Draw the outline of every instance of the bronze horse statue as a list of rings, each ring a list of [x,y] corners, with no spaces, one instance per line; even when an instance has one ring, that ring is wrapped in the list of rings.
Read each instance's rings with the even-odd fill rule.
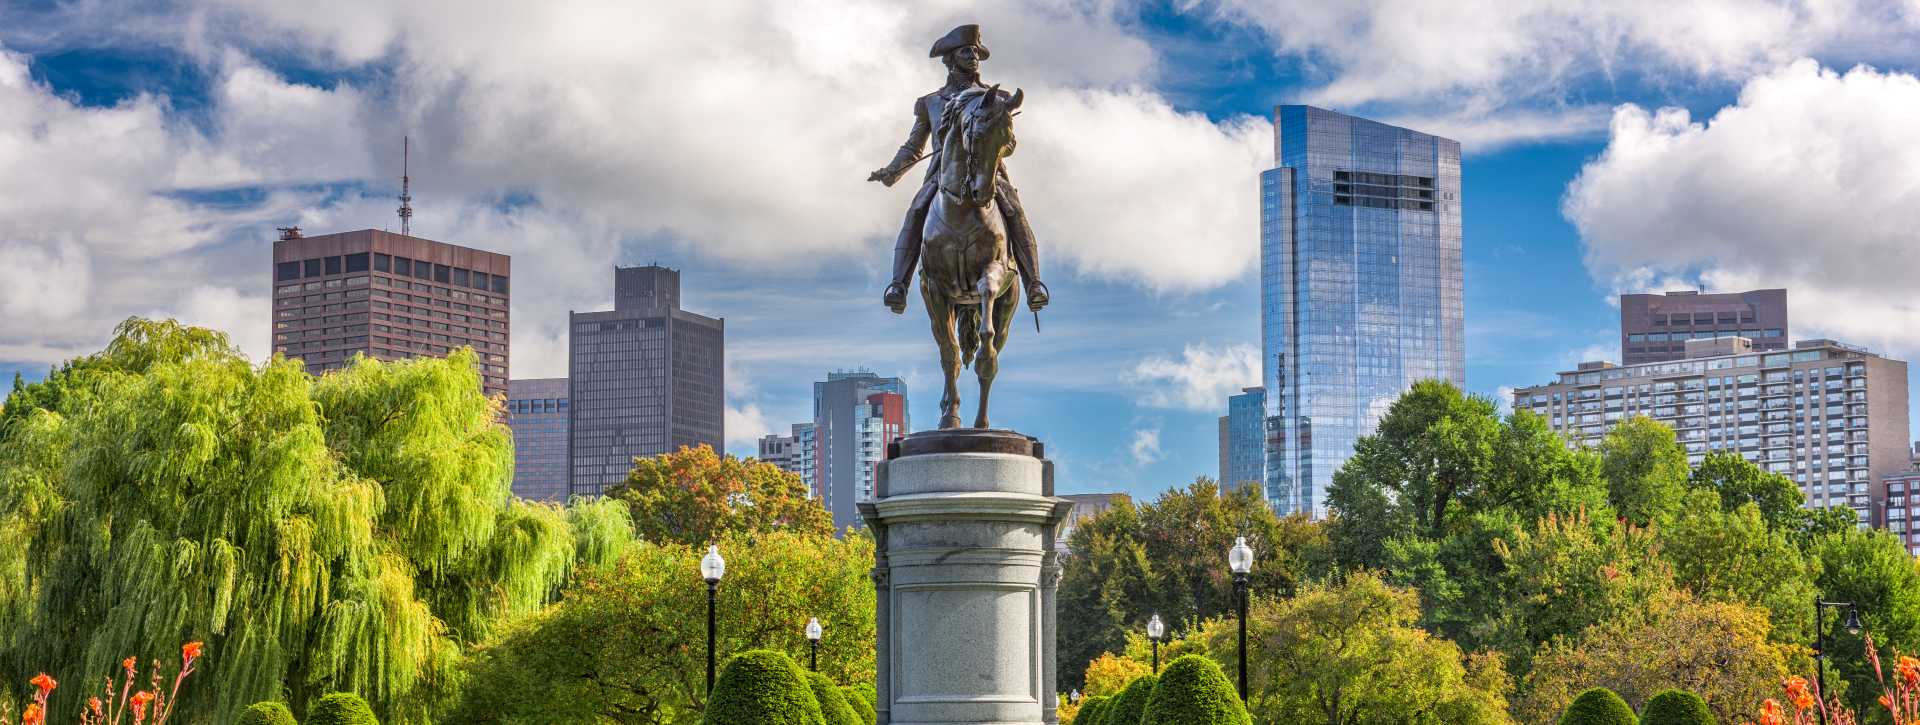
[[[994,199],[1001,162],[1015,146],[1011,120],[1024,98],[1020,90],[1007,97],[995,87],[962,95],[946,104],[937,193],[930,206],[923,227],[921,291],[939,351],[945,384],[941,405],[940,429],[960,428],[960,397],[955,383],[963,366],[973,367],[981,389],[973,428],[988,428],[988,397],[1019,301],[1018,275],[1009,252],[1005,223]]]

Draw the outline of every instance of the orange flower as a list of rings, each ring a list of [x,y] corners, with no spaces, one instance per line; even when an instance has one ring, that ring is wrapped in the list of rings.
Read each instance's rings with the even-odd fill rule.
[[[148,691],[142,691],[133,695],[130,702],[134,713],[134,717],[133,722],[137,724],[143,722],[147,713],[147,707],[156,697],[155,693]]]
[[[1763,702],[1760,715],[1760,725],[1784,725],[1784,715],[1778,702],[1772,699],[1768,699]]]
[[[1884,707],[1892,708],[1892,706],[1890,698],[1884,694],[1878,697],[1878,702]]]
[[[130,675],[134,673],[137,665],[137,659],[134,657],[128,657],[122,661],[124,670]]]
[[[1803,677],[1796,675],[1785,681],[1785,689],[1790,701],[1800,711],[1808,710],[1814,706],[1815,700],[1808,687],[1808,681]]]
[[[44,710],[40,704],[35,703],[29,705],[22,714],[21,725],[43,725],[44,721]]]
[[[1899,657],[1896,666],[1896,671],[1909,687],[1920,684],[1920,659],[1904,655]]]
[[[203,647],[203,642],[195,641],[183,645],[182,649],[183,659],[189,663],[201,655]]]
[[[58,683],[55,679],[44,673],[40,673],[29,681],[39,690],[41,697],[45,697],[47,693],[56,688]]]
[[[99,716],[103,714],[103,708],[102,701],[97,697],[89,697],[88,704],[89,709],[94,715]]]

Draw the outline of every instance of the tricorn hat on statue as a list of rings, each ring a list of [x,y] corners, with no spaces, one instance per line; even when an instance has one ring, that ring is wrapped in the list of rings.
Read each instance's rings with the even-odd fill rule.
[[[956,27],[937,41],[933,46],[929,57],[941,57],[951,52],[970,45],[978,48],[978,57],[983,60],[989,57],[990,53],[981,40],[980,30],[978,24],[967,24]]]

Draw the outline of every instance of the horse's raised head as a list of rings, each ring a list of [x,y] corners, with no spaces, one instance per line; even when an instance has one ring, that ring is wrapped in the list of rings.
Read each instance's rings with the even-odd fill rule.
[[[1024,101],[1023,91],[1018,89],[1009,97],[1004,98],[999,86],[995,85],[985,91],[967,116],[965,127],[972,166],[970,177],[971,185],[967,195],[970,202],[983,206],[991,199],[998,167],[1004,157],[1012,153],[1014,146],[1011,117]]]

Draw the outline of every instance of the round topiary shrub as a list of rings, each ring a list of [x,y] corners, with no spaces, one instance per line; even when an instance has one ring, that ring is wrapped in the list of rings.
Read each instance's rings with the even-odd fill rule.
[[[1220,667],[1210,659],[1197,655],[1186,655],[1176,659],[1165,668],[1154,686],[1144,716],[1139,722],[1143,725],[1252,725],[1252,719]]]
[[[846,695],[848,703],[854,710],[863,725],[877,725],[877,710],[876,705],[877,693],[874,687],[870,685],[858,686],[851,685],[841,687],[842,692]]]
[[[840,688],[827,677],[817,672],[807,672],[807,679],[819,706],[826,725],[862,725],[862,722]]]
[[[1157,678],[1150,674],[1138,677],[1131,681],[1123,691],[1111,701],[1103,717],[1103,725],[1140,725],[1155,686]]]
[[[1678,689],[1670,689],[1654,695],[1643,707],[1639,721],[1640,725],[1717,725],[1717,721],[1702,698],[1696,694]]]
[[[1111,697],[1103,695],[1089,697],[1082,701],[1081,705],[1073,720],[1071,725],[1104,725],[1104,715],[1107,711],[1111,701]]]
[[[356,694],[347,692],[336,692],[323,697],[308,710],[307,725],[378,725],[378,721],[366,701]]]
[[[1636,725],[1637,719],[1634,713],[1624,700],[1611,690],[1604,688],[1593,688],[1579,694],[1558,721],[1559,725]]]
[[[298,725],[291,711],[284,703],[276,702],[261,702],[248,707],[236,722],[236,725]]]
[[[793,660],[783,653],[765,650],[754,650],[739,655],[728,661],[718,676],[703,719],[704,725],[738,725],[748,723],[759,725],[825,725],[825,719],[807,678]]]

